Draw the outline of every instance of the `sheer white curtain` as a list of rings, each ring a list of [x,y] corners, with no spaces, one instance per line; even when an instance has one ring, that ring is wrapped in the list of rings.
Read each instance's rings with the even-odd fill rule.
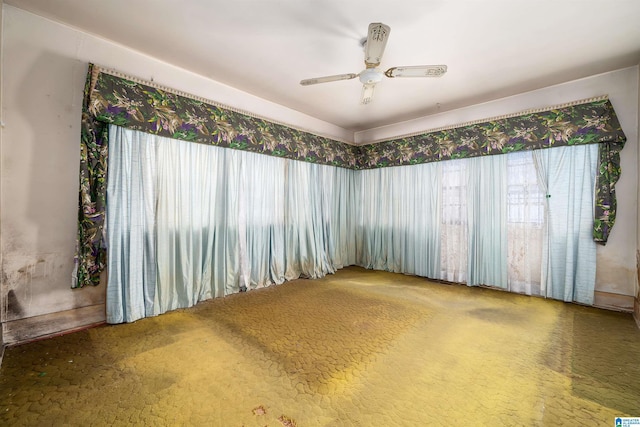
[[[466,283],[468,275],[468,204],[469,158],[442,162],[442,185],[440,190],[442,194],[441,221],[441,269],[439,278],[451,282]]]
[[[537,178],[533,155],[530,151],[507,154],[507,207],[508,269],[508,283],[510,291],[532,295],[545,295],[540,287],[542,270],[544,266],[542,262],[543,242],[546,231],[545,199],[546,189],[541,187]]]
[[[178,308],[191,306],[202,300],[274,284],[302,276],[320,277],[355,261],[355,227],[351,201],[354,193],[354,174],[347,170],[164,138],[112,126],[110,130],[110,145],[107,222],[108,258],[107,321],[111,323],[128,322]]]

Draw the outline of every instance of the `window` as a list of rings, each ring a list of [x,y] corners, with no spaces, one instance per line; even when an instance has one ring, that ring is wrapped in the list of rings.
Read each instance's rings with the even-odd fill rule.
[[[507,171],[508,181],[507,185],[508,223],[534,224],[540,226],[544,223],[544,194],[540,189],[537,181],[536,170],[533,161],[533,157],[531,152],[518,152],[507,155]]]
[[[442,224],[463,224],[467,222],[466,216],[467,214],[467,172],[466,170],[467,162],[458,160],[444,161],[442,167]]]

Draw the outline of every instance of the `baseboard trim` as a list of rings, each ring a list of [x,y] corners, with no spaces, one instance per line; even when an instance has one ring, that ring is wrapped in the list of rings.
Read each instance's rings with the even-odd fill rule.
[[[3,332],[4,344],[9,347],[51,337],[73,332],[106,323],[105,303],[96,305],[88,306],[69,310],[5,322],[3,326]]]
[[[608,292],[598,291],[594,291],[594,307],[632,313],[634,309],[634,297],[630,295],[626,295]]]

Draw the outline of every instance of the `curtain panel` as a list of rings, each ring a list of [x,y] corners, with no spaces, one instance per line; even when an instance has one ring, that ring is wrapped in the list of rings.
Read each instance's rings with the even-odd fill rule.
[[[107,323],[130,322],[176,309],[190,307],[203,300],[281,283],[301,277],[320,278],[346,265],[354,265],[355,215],[351,212],[354,175],[351,170],[285,159],[177,140],[110,125],[110,144],[107,219],[108,252]]]
[[[577,102],[559,108],[530,112],[392,139],[363,146],[355,146],[267,120],[197,97],[89,64],[83,107],[81,147],[78,231],[74,287],[98,284],[105,262],[104,226],[106,192],[108,123],[149,133],[183,140],[356,170],[417,164],[458,158],[473,157],[566,145],[599,144],[599,167],[596,182],[595,218],[593,236],[596,242],[605,244],[615,220],[615,185],[620,175],[620,153],[626,139],[612,105],[607,98]]]
[[[106,265],[106,252],[104,231],[106,207],[106,195],[107,183],[106,178],[108,154],[108,124],[98,120],[88,112],[91,79],[87,78],[85,86],[81,127],[81,151],[80,156],[78,225],[72,284],[73,288],[89,285],[98,285],[100,281],[100,275]]]
[[[604,245],[615,222],[616,208],[615,186],[621,174],[620,153],[627,139],[610,101],[606,97],[589,101],[582,101],[555,109],[543,110],[516,115],[393,139],[362,146],[358,164],[358,168],[370,168],[407,165],[462,158],[466,158],[538,149],[589,144],[599,144],[599,167],[596,179],[596,197],[594,203],[594,217],[593,240]]]

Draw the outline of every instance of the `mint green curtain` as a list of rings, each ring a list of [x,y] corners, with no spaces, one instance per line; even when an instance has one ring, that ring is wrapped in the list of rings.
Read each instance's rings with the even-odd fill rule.
[[[357,220],[357,264],[367,268],[406,273],[435,278],[440,275],[440,193],[441,167],[439,162],[419,165],[359,171],[353,172],[357,176],[358,194],[355,200]]]
[[[225,195],[224,183],[220,179],[220,173],[225,170],[225,158],[218,153],[212,152],[205,147],[181,141],[162,139],[132,131],[119,131],[139,137],[139,144],[153,147],[155,170],[147,179],[156,189],[154,200],[155,205],[150,209],[156,220],[154,229],[147,229],[147,234],[156,236],[156,283],[153,316],[170,310],[191,306],[201,300],[224,295],[224,281],[216,280],[228,268],[225,248],[220,243],[230,231],[215,220]],[[117,146],[117,137],[109,143]],[[107,216],[111,214],[111,199]],[[113,158],[114,164],[119,158]]]
[[[507,155],[468,158],[468,200],[467,204],[468,232],[468,285],[490,285],[506,289],[508,285],[507,277]]]
[[[476,285],[487,285],[591,305],[595,280],[595,245],[590,234],[593,224],[593,202],[598,153],[595,145],[537,150],[529,162],[520,153],[360,171],[296,161],[165,138],[116,127],[111,127],[107,221],[109,275],[107,294],[108,322],[126,322],[192,305],[202,300],[280,283],[300,277],[319,278],[349,264]],[[536,275],[523,270],[522,257],[541,260]],[[545,241],[539,246],[521,240],[542,235]],[[545,193],[546,213],[535,211]],[[540,186],[535,188],[534,158]],[[526,191],[529,202],[517,192]],[[509,201],[506,193],[517,191]],[[518,226],[527,232],[513,232]]]
[[[241,152],[233,151],[225,155],[232,164],[232,171],[229,175],[239,177],[234,182],[226,184],[230,186],[228,196],[235,195],[234,200],[227,200],[238,214],[237,218],[229,218],[235,225],[231,229],[238,228],[238,247],[239,279],[238,286],[243,289],[251,289],[283,283],[285,276],[284,266],[281,261],[285,254],[285,206],[281,201],[286,200],[286,159],[272,159],[265,162],[260,155],[245,155]],[[224,221],[224,218],[219,218],[215,222]]]
[[[368,268],[413,274],[473,285],[486,285],[522,293],[540,295],[556,299],[592,304],[595,281],[595,243],[591,236],[594,218],[592,209],[598,158],[597,145],[588,145],[447,161],[422,165],[355,171],[360,186],[356,201],[358,220],[356,233],[358,265]],[[542,173],[544,180],[536,179]]]
[[[156,288],[156,235],[153,231],[156,223],[156,183],[154,179],[156,166],[155,145],[146,142],[147,136],[141,133],[128,131],[123,128],[111,127],[110,157],[109,166],[111,173],[106,191],[109,201],[106,218],[108,267],[108,282],[106,295],[107,323],[118,323],[140,319],[154,314],[154,303]]]
[[[588,145],[587,146],[561,147],[534,152],[539,171],[538,176],[541,181],[541,187],[546,188],[547,215],[548,231],[543,248],[543,281],[542,286],[545,296],[569,302],[576,302],[593,305],[596,271],[596,244],[593,240],[591,232],[594,220],[593,205],[595,181],[598,165],[598,145]]]
[[[178,308],[189,307],[202,300],[279,283],[299,277],[321,277],[355,261],[355,215],[351,210],[355,176],[349,170],[181,141],[111,126],[110,131],[110,176],[108,188],[107,227],[108,252],[107,321],[111,323],[129,322]]]

